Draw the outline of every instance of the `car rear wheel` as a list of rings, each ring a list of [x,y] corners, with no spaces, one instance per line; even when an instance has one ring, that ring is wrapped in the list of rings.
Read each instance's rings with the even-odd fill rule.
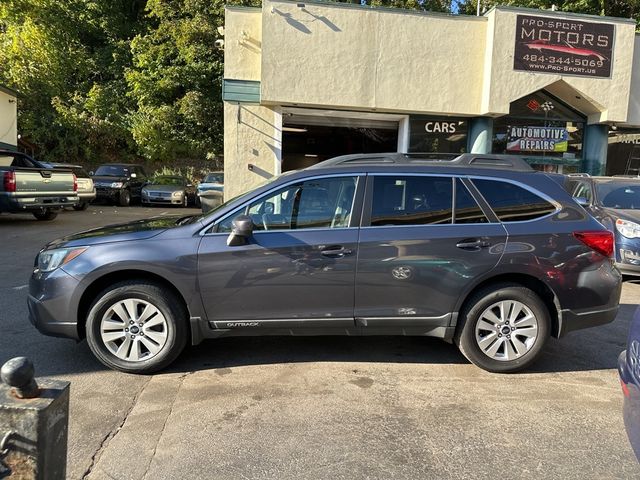
[[[119,205],[124,207],[125,206],[129,206],[131,202],[131,196],[129,190],[124,190],[120,193],[119,200]]]
[[[116,284],[100,293],[92,305],[87,317],[86,330],[87,340],[90,348],[99,361],[111,368],[129,373],[147,374],[160,370],[173,362],[185,347],[188,335],[187,313],[182,304],[170,290],[160,285],[143,281],[129,281]]]
[[[43,210],[33,212],[34,217],[38,220],[43,221],[50,221],[54,219],[58,216],[58,212],[50,209],[41,209]]]
[[[524,369],[537,359],[550,334],[550,317],[547,307],[535,292],[521,285],[503,283],[484,288],[473,295],[461,315],[455,341],[461,351],[468,360],[487,371],[499,373],[515,372]]]
[[[88,202],[82,202],[78,204],[73,206],[73,209],[77,211],[83,211],[87,209],[88,207]]]

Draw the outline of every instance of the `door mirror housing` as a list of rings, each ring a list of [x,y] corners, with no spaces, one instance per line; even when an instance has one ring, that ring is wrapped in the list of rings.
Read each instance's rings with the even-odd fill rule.
[[[241,215],[232,220],[232,230],[227,240],[227,246],[238,246],[247,244],[248,240],[253,234],[254,225],[252,219],[247,215]]]
[[[575,201],[580,205],[584,207],[588,207],[590,204],[589,200],[585,197],[573,197],[574,201]]]

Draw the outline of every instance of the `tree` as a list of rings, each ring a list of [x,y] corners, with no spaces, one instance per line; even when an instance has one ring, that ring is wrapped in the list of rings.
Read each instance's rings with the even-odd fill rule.
[[[53,0],[5,0],[0,7],[0,23],[5,25],[5,33],[0,35],[0,64],[8,67],[0,71],[0,82],[16,88],[21,94],[19,105],[19,131],[40,147],[39,156],[45,160],[84,160],[118,154],[132,141],[127,128],[127,101],[124,68],[130,63],[128,40],[136,31],[139,17],[145,2],[141,0],[68,0],[64,2]]]

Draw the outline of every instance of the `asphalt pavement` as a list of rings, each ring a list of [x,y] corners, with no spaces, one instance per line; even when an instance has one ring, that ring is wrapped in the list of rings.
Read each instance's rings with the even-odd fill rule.
[[[551,340],[540,361],[531,370],[515,375],[489,374],[468,363],[453,346],[436,339],[408,337],[278,337],[218,339],[188,349],[168,371],[151,376],[138,376],[109,371],[94,359],[85,343],[42,336],[28,323],[26,303],[27,284],[35,256],[43,244],[62,235],[88,228],[162,214],[193,212],[197,209],[92,206],[86,212],[65,212],[52,222],[39,222],[27,215],[0,215],[0,260],[5,272],[0,278],[0,363],[22,354],[34,360],[38,376],[68,380],[72,383],[68,468],[68,479],[259,479],[470,478],[640,478],[640,469],[628,444],[621,417],[622,395],[615,368],[618,354],[624,349],[630,319],[640,300],[640,284],[625,283],[620,314],[613,324],[573,333],[560,340]]]

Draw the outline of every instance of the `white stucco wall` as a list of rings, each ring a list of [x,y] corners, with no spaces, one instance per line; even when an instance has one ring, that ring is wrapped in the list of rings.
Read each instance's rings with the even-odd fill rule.
[[[636,35],[635,40],[635,45],[633,59],[633,66],[631,82],[632,87],[629,99],[628,115],[627,124],[640,127],[640,35]]]
[[[0,142],[16,146],[17,144],[17,104],[16,97],[0,90]]]
[[[224,107],[225,139],[224,143],[225,201],[258,185],[279,171],[279,161],[281,157],[281,116],[277,109],[265,106],[234,104],[225,102]],[[250,163],[253,167],[253,171],[249,170]]]
[[[299,8],[295,2],[277,1],[263,1],[261,88],[262,103],[271,104],[292,104],[360,109],[374,109],[382,111],[447,112],[454,114],[476,114],[479,110],[487,22],[485,18],[416,13],[404,10],[356,8],[339,4],[331,5],[307,3]]]
[[[225,77],[237,80],[246,80],[259,81],[261,77],[262,22],[261,8],[239,8],[228,5],[225,9],[224,42]]]

